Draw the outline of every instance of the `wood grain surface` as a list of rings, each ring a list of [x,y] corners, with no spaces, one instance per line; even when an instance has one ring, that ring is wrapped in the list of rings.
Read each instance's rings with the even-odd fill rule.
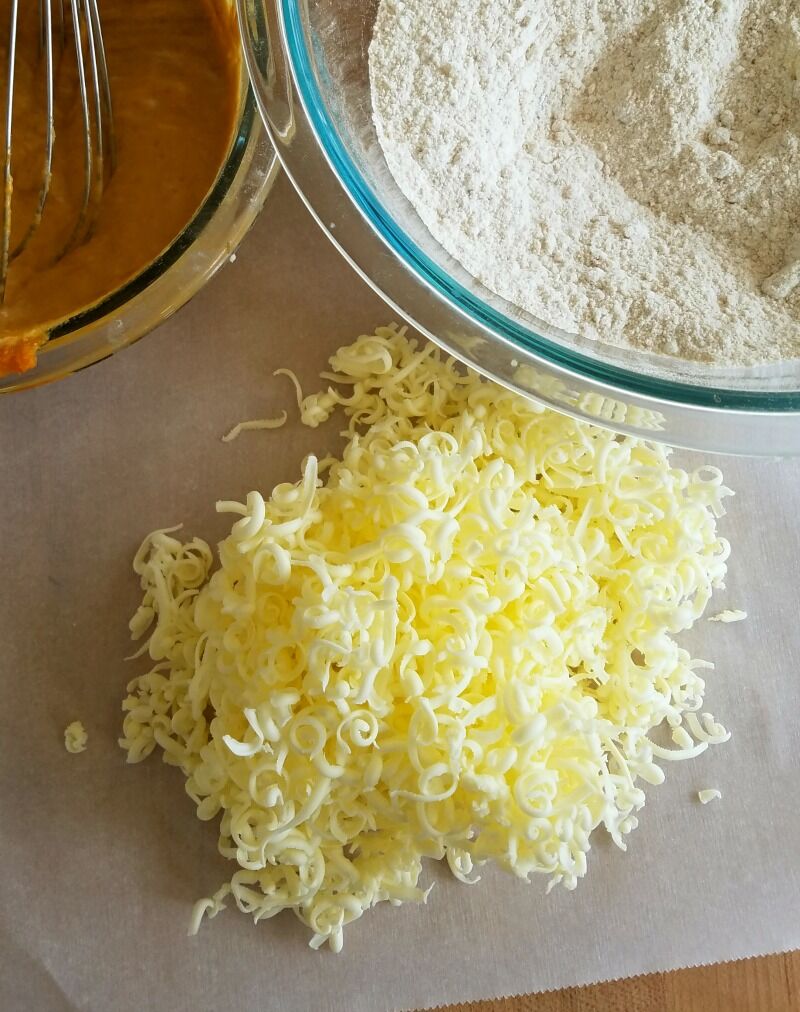
[[[587,987],[485,1002],[448,1006],[446,1012],[800,1012],[800,951],[784,954],[646,976]]]

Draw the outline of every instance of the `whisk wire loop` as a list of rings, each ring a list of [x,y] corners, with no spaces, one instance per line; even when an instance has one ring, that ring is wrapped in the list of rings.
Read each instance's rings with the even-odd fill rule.
[[[35,209],[19,241],[12,247],[14,103],[20,29],[20,0],[11,0],[8,41],[3,167],[2,232],[0,236],[0,305],[4,302],[10,265],[26,248],[41,224],[51,190],[56,132],[56,98],[57,80],[66,68],[62,66],[64,54],[70,51],[74,54],[83,138],[83,176],[80,201],[74,224],[66,240],[53,253],[53,263],[89,238],[102,200],[104,190],[115,168],[116,156],[111,91],[98,0],[38,0],[39,53],[44,80],[44,147],[40,181]]]

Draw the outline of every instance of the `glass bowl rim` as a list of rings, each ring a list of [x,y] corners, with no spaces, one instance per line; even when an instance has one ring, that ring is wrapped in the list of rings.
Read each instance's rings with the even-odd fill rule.
[[[97,323],[130,303],[164,275],[197,241],[226,198],[236,178],[255,130],[263,129],[252,88],[243,65],[242,93],[235,129],[224,161],[211,188],[189,221],[180,232],[158,256],[122,285],[98,301],[73,315],[58,321],[50,327],[46,341],[39,350],[40,360],[45,361],[49,347],[54,350],[61,339],[78,340],[83,329]]]
[[[404,265],[431,287],[437,295],[455,306],[460,312],[519,348],[577,377],[585,377],[622,393],[631,392],[660,402],[680,404],[712,411],[730,411],[771,415],[800,413],[800,391],[770,391],[701,386],[633,371],[592,357],[561,345],[525,327],[481,300],[433,262],[388,213],[351,158],[341,139],[318,87],[306,39],[302,0],[278,0],[279,15],[293,77],[305,112],[318,143],[345,191],[361,213]]]

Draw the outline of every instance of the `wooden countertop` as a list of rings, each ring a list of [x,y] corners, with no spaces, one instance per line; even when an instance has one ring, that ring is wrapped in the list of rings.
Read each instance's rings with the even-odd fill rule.
[[[800,1008],[800,952],[783,954],[641,977],[587,987],[485,1002],[449,1006],[446,1012],[798,1012]]]

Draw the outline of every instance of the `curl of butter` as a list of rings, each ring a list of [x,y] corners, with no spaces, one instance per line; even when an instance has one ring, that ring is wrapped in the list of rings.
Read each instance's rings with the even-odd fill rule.
[[[244,431],[251,431],[277,429],[285,425],[288,417],[286,412],[282,411],[280,415],[275,418],[253,419],[237,423],[229,432],[222,436],[222,442],[230,442],[234,440]]]
[[[88,739],[88,735],[83,725],[80,721],[73,721],[64,729],[64,743],[66,751],[72,754],[77,754],[86,750]]]
[[[748,616],[746,611],[740,610],[724,610],[708,618],[709,621],[725,623],[733,623],[745,620]]]

